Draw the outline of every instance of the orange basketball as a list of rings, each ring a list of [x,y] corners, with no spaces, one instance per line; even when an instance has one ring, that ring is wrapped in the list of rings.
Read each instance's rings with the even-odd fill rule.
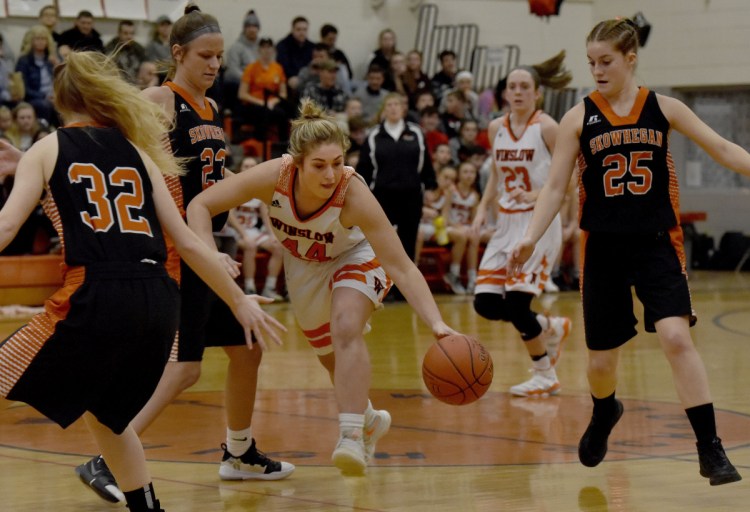
[[[489,352],[474,338],[463,335],[451,335],[440,339],[431,345],[424,357],[422,368],[423,381],[432,395],[443,402],[454,405],[463,405],[471,403],[483,396],[491,384],[493,376],[493,363]]]

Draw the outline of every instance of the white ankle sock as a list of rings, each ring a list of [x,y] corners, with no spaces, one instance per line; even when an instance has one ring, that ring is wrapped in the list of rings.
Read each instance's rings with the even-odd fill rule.
[[[274,291],[275,291],[277,283],[277,278],[275,277],[267,277],[264,286],[265,290]]]
[[[362,438],[362,433],[364,426],[364,420],[365,416],[364,414],[344,413],[339,413],[339,420],[340,434],[345,437]]]
[[[227,449],[229,453],[236,457],[242,456],[250,447],[252,443],[252,426],[245,429],[236,431],[227,428]]]
[[[532,365],[535,371],[540,371],[545,372],[548,370],[552,370],[552,367],[549,355],[546,355],[539,360],[535,361],[532,360]]]

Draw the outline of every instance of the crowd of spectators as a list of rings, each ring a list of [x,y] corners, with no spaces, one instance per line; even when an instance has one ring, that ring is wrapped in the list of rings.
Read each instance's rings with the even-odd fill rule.
[[[477,91],[471,71],[459,69],[455,52],[448,47],[439,53],[439,70],[431,77],[425,73],[422,53],[418,50],[399,51],[396,33],[390,28],[380,32],[375,48],[364,63],[352,63],[338,43],[339,28],[329,23],[322,25],[317,42],[310,40],[309,22],[303,15],[293,18],[288,35],[276,42],[262,34],[260,17],[253,9],[243,17],[241,34],[226,49],[221,78],[210,91],[224,115],[232,118],[232,126],[253,125],[249,135],[262,144],[248,145],[237,139],[227,141],[244,148],[267,147],[268,140],[284,144],[301,99],[312,98],[340,121],[350,134],[351,146],[346,162],[364,174],[400,230],[407,254],[415,256],[415,241],[423,204],[421,192],[437,187],[435,177],[445,167],[457,168],[468,161],[479,176],[476,187],[479,192],[491,167],[486,129],[487,123],[502,112],[492,91]],[[17,56],[0,38],[0,136],[23,150],[60,124],[50,100],[53,68],[72,50],[94,50],[113,55],[124,79],[143,89],[163,82],[170,53],[168,41],[172,23],[165,15],[155,21],[147,45],[136,43],[136,25],[130,20],[119,21],[117,35],[105,44],[95,26],[93,13],[81,10],[70,29],[57,33],[58,12],[54,6],[45,6],[39,14],[39,23],[29,29]],[[412,178],[402,183],[405,187],[399,192],[385,181],[383,166],[390,166],[396,155],[381,147],[410,152]],[[408,196],[414,207],[407,220],[398,218]],[[38,251],[32,241],[16,251],[21,253]],[[6,178],[3,187],[6,197],[12,180]],[[360,77],[353,69],[366,69]],[[241,138],[248,134],[238,130],[235,134]],[[259,159],[271,155],[255,154]]]

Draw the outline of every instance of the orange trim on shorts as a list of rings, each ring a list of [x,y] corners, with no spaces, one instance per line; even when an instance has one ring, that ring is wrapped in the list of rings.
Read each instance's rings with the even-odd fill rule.
[[[308,338],[315,338],[325,334],[330,333],[330,321],[314,329],[310,330],[303,330],[303,334]]]
[[[352,272],[342,273],[337,272],[333,280],[335,282],[337,282],[349,279],[356,280],[361,282],[367,284],[366,276],[362,274]]]
[[[669,230],[670,241],[677,255],[681,267],[681,271],[683,274],[687,274],[686,265],[686,257],[684,247],[684,235],[680,225],[677,225]]]
[[[64,267],[64,285],[45,301],[43,312],[32,317],[29,322],[6,340],[0,347],[0,396],[6,396],[24,373],[38,353],[53,334],[57,323],[65,319],[70,310],[70,297],[78,290],[85,278],[85,267]]]
[[[533,211],[534,207],[535,206],[532,206],[527,208],[515,210],[511,210],[503,207],[499,207],[498,209],[499,213],[512,214],[521,213],[526,212]]]
[[[309,344],[314,348],[318,349],[326,347],[332,345],[332,339],[330,335],[316,340],[308,340]]]
[[[318,349],[332,345],[332,340],[330,332],[330,321],[314,329],[308,330],[303,329],[303,333],[312,347]]]

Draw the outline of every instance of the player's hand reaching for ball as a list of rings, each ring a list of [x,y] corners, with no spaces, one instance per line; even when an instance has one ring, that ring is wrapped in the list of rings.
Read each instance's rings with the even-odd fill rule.
[[[432,326],[432,330],[435,338],[439,339],[449,335],[456,334],[460,334],[451,328],[441,320],[442,321],[435,322]]]

